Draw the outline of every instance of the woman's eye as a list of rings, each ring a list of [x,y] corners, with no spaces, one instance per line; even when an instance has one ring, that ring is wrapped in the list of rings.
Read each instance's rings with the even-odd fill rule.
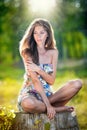
[[[34,34],[37,34],[35,31]]]
[[[41,33],[34,32],[34,36],[36,34],[37,35],[44,34],[44,32],[39,32]]]
[[[44,32],[41,32],[41,34],[44,34]]]

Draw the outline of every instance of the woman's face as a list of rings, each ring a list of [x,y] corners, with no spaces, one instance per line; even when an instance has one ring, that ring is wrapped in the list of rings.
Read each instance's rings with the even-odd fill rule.
[[[39,26],[39,25],[35,27],[34,32],[34,38],[37,44],[38,45],[42,45],[40,44],[44,45],[48,35],[47,36],[47,31],[45,30],[43,26]]]

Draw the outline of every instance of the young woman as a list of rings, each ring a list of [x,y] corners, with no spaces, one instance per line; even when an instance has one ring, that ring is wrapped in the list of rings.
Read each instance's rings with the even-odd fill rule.
[[[77,92],[81,89],[82,85],[82,83],[80,79],[71,80],[64,84],[59,90],[54,93],[52,92],[51,87],[54,83],[56,74],[58,55],[58,51],[56,47],[56,44],[52,27],[48,21],[44,19],[35,19],[31,24],[27,30],[20,43],[20,53],[22,57],[24,63],[25,69],[26,72],[24,77],[25,79],[23,86],[18,97],[18,106],[20,111],[23,111],[31,113],[40,113],[47,112],[48,117],[51,119],[55,116],[56,112],[65,111],[71,111],[71,112],[75,109],[71,106],[65,106],[65,105],[73,96],[77,94]]]

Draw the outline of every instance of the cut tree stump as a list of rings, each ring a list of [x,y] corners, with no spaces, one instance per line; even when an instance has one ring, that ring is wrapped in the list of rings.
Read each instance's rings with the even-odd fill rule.
[[[75,112],[63,112],[57,113],[54,119],[50,120],[47,116],[46,114],[34,114],[19,112],[17,112],[16,115],[15,119],[13,121],[12,129],[10,130],[79,130],[79,128]]]

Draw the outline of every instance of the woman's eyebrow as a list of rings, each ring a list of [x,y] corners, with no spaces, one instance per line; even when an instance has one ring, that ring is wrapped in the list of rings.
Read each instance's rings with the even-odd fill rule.
[[[34,30],[34,33],[37,32],[39,31],[36,30]],[[43,32],[46,30],[41,30],[41,31],[38,32]]]

